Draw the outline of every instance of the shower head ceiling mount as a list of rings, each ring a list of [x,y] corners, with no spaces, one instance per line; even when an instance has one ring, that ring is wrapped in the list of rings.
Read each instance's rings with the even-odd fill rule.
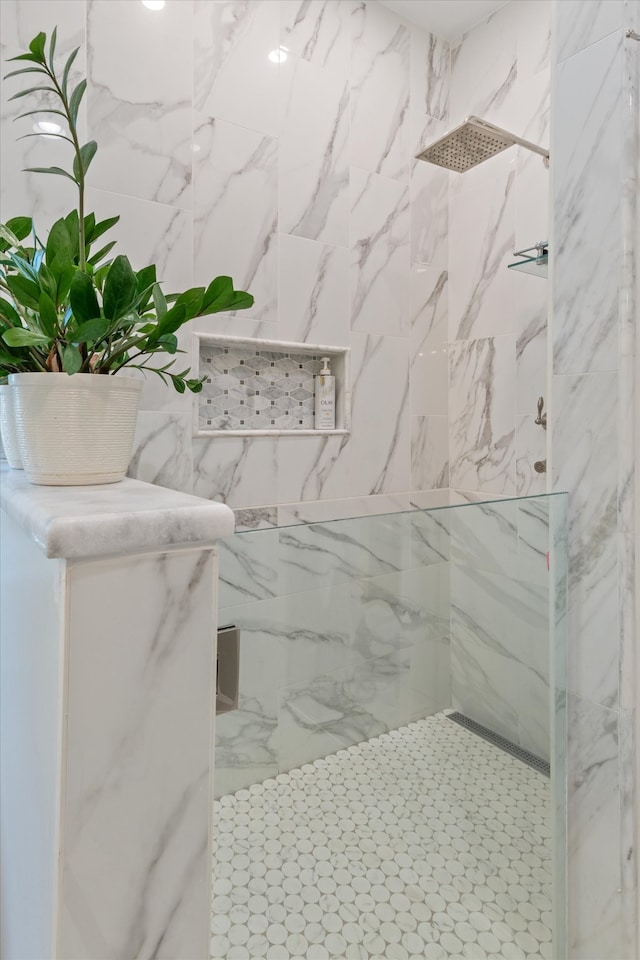
[[[514,145],[520,145],[542,156],[547,167],[549,160],[548,150],[512,134],[477,117],[471,115],[460,125],[419,153],[416,158],[461,173]]]

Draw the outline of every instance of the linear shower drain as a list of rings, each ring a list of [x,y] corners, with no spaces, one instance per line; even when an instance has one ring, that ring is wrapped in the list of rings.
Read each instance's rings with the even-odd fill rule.
[[[497,734],[473,720],[458,712],[453,712],[446,715],[448,719],[453,721],[498,747],[500,749],[525,763],[545,776],[550,778],[550,764],[526,750]]]

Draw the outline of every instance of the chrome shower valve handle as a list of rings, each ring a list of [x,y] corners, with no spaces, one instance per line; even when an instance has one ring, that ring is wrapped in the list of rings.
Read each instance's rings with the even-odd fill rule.
[[[544,398],[540,396],[537,402],[537,418],[533,421],[537,425],[541,425],[546,431],[547,427],[547,415],[546,411],[543,415],[544,402]]]

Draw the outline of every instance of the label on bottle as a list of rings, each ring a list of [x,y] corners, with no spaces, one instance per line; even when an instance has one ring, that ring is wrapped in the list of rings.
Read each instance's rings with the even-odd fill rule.
[[[315,379],[315,429],[320,430],[330,430],[335,429],[335,378],[332,376],[326,376],[318,375]]]

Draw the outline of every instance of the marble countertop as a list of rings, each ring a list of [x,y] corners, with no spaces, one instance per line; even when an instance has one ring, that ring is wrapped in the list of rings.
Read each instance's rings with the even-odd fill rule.
[[[219,538],[231,535],[234,530],[234,513],[225,505],[132,479],[126,479],[118,483],[92,486],[59,487],[30,485],[22,471],[13,470],[3,463],[0,467],[0,506],[41,548],[48,558],[81,558],[111,555],[123,555],[172,546],[212,545]]]

